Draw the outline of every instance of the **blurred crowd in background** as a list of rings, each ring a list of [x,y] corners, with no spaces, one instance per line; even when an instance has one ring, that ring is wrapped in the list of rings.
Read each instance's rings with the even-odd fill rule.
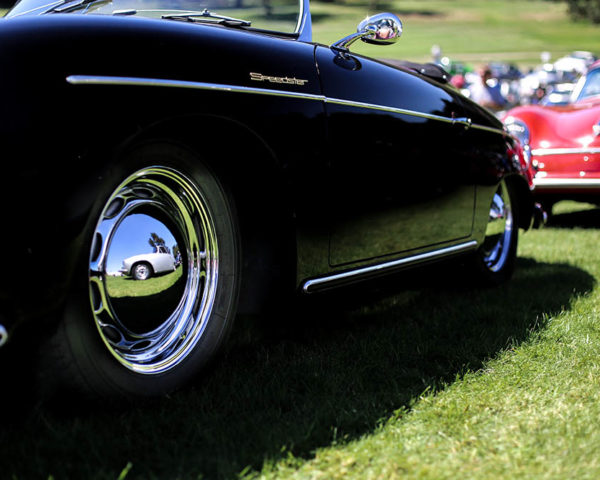
[[[547,106],[568,104],[577,81],[598,58],[590,52],[577,51],[552,62],[549,53],[541,53],[540,63],[537,67],[522,71],[517,65],[503,62],[494,62],[477,68],[441,55],[441,49],[434,45],[432,52],[434,63],[444,68],[451,76],[450,83],[471,99],[495,112],[503,111],[519,105],[538,104]]]

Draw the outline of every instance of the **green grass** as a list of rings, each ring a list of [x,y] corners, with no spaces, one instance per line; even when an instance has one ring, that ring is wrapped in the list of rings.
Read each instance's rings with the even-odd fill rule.
[[[143,281],[137,281],[128,276],[120,277],[107,277],[107,287],[111,297],[147,297],[164,291],[172,286],[178,281],[182,274],[183,269],[178,267],[175,271],[153,277]]]
[[[286,311],[268,322],[261,318],[239,318],[228,349],[215,365],[189,388],[171,397],[133,409],[114,410],[79,405],[65,395],[62,408],[37,402],[36,392],[20,386],[18,379],[32,385],[36,367],[3,363],[2,388],[3,424],[0,428],[0,478],[172,479],[269,478],[511,478],[594,479],[600,477],[600,384],[600,287],[600,209],[565,202],[556,206],[555,215],[547,229],[521,234],[518,269],[512,281],[496,289],[482,289],[455,279],[456,271],[411,272],[372,293],[356,291],[342,293],[295,315]],[[551,51],[554,57],[577,49],[597,50],[598,27],[568,21],[561,3],[534,1],[400,1],[372,11],[395,10],[405,21],[405,35],[395,47],[357,46],[356,50],[378,57],[428,60],[431,45],[437,43],[453,59],[482,62],[497,58],[536,64],[541,50]],[[315,40],[328,44],[353,31],[368,8],[348,0],[343,6],[313,3]]]
[[[118,478],[123,471],[126,479],[268,478],[599,478],[600,430],[596,427],[600,414],[600,322],[600,292],[599,209],[568,203],[559,204],[549,228],[521,234],[518,270],[509,284],[485,290],[456,279],[457,269],[410,272],[369,292],[357,290],[332,297],[325,303],[308,306],[297,315],[285,312],[267,324],[262,318],[240,318],[226,354],[190,388],[168,398],[133,409],[111,410],[79,406],[65,397],[63,409],[35,403],[35,395],[17,390],[16,383],[5,380],[2,392],[10,415],[0,431],[0,464],[4,478]]]
[[[112,306],[118,313],[120,319],[134,332],[149,330],[153,327],[157,327],[176,310],[184,290],[185,277],[183,277],[183,269],[180,265],[175,271],[153,277],[143,281],[137,281],[130,277],[107,277],[107,292],[111,299]],[[150,312],[145,315],[140,315],[140,312]]]

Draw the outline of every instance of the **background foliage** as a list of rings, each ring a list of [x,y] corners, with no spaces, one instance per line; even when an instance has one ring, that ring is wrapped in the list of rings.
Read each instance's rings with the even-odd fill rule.
[[[588,20],[594,23],[600,23],[600,0],[567,0],[569,12],[574,19],[583,19]]]

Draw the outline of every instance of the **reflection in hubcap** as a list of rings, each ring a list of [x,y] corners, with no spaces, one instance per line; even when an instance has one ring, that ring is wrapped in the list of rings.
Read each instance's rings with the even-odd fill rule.
[[[483,244],[484,262],[488,269],[494,272],[499,271],[504,265],[508,257],[510,248],[513,225],[513,217],[509,194],[505,183],[503,180],[494,195],[490,209],[488,223]]]
[[[167,167],[151,167],[139,171],[127,178],[113,193],[102,212],[91,249],[89,273],[91,305],[100,336],[112,355],[128,369],[144,374],[159,373],[173,367],[186,357],[202,335],[214,301],[218,270],[217,242],[212,217],[200,190],[183,174]]]

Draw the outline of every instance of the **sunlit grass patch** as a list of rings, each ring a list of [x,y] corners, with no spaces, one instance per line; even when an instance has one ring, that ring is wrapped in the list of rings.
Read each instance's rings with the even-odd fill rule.
[[[175,271],[152,277],[144,281],[135,280],[129,276],[110,276],[106,277],[107,288],[112,297],[141,297],[148,296],[160,293],[169,288],[177,282],[182,275],[183,268],[178,267]]]

